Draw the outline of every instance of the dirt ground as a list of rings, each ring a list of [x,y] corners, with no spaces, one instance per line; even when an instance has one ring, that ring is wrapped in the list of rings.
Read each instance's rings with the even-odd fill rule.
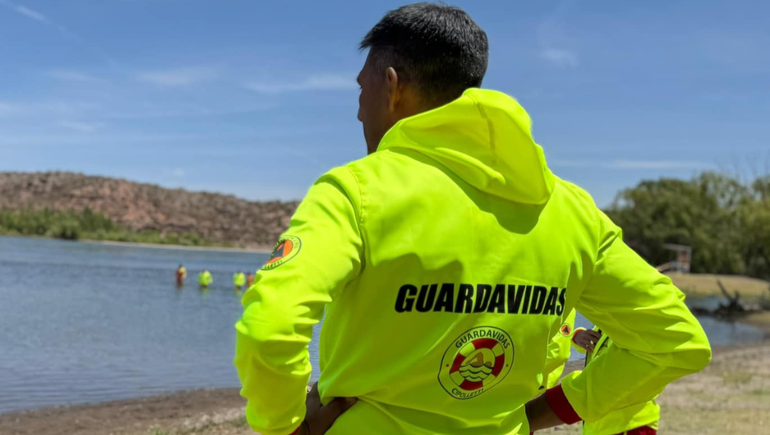
[[[236,389],[212,389],[187,391],[170,395],[118,401],[89,405],[55,407],[0,415],[0,434],[5,435],[140,435],[191,434],[229,434],[248,433],[248,427],[242,417],[244,402]],[[232,428],[239,430],[229,432],[225,429]]]
[[[243,418],[243,402],[236,389],[190,391],[171,395],[90,405],[52,408],[0,415],[0,434],[7,435],[241,435],[253,434]],[[671,435],[733,435],[769,433],[763,431],[770,427],[770,340],[760,344],[728,349],[716,349],[712,363],[703,372],[681,379],[669,386],[659,399],[662,409],[660,433]],[[580,424],[538,432],[544,434],[570,435],[580,433]]]

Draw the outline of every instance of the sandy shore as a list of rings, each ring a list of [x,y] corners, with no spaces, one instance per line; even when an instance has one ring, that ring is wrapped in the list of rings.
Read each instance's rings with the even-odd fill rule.
[[[89,405],[50,408],[0,415],[0,434],[29,435],[109,435],[243,435],[252,434],[243,417],[243,400],[239,397],[237,389],[219,389],[190,391],[170,395]],[[770,341],[753,345],[715,350],[712,364],[702,372],[682,379],[670,385],[660,398],[662,410],[661,433],[676,435],[758,434],[770,425]],[[579,425],[538,432],[544,434],[580,434]]]

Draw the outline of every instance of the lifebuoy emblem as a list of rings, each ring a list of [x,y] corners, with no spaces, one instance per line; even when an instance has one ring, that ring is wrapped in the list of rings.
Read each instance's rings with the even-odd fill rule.
[[[478,327],[465,332],[452,343],[445,353],[439,374],[439,381],[444,389],[453,397],[457,399],[469,399],[478,396],[501,382],[511,370],[514,356],[513,342],[509,335],[504,330],[494,327]]]

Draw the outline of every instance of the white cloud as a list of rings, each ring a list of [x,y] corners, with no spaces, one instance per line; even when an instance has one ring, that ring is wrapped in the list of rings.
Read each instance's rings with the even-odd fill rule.
[[[39,12],[25,6],[12,2],[8,0],[0,0],[0,5],[6,6],[8,8],[15,11],[20,14],[36,21],[47,23],[51,22],[46,16]]]
[[[541,58],[558,67],[574,68],[579,65],[579,58],[577,52],[562,49],[546,48],[540,54]]]
[[[612,167],[616,169],[675,169],[700,168],[712,166],[704,162],[696,161],[683,161],[661,160],[617,160],[612,163]]]
[[[266,94],[277,94],[289,92],[312,91],[325,91],[348,90],[356,89],[358,85],[354,80],[353,75],[333,74],[324,74],[311,76],[303,80],[292,82],[275,83],[257,82],[250,82],[245,84],[246,88],[255,92]]]
[[[32,20],[42,23],[50,28],[54,29],[62,35],[66,37],[77,41],[91,53],[98,56],[111,65],[115,66],[117,63],[98,48],[90,44],[83,38],[71,31],[66,27],[57,23],[45,15],[37,11],[22,5],[17,4],[9,0],[0,0],[0,5],[5,7]]]
[[[47,133],[34,135],[24,135],[20,134],[10,135],[0,135],[0,147],[29,146],[40,146],[85,145],[102,146],[106,143],[117,144],[124,144],[137,150],[145,149],[152,153],[157,146],[165,146],[171,143],[200,141],[200,137],[196,135],[141,134],[130,134],[122,133],[118,134],[102,133],[98,131],[84,136]],[[209,142],[201,146],[209,146]]]
[[[182,68],[143,72],[136,75],[137,80],[161,86],[174,87],[181,87],[188,86],[202,82],[212,80],[216,78],[218,74],[213,68],[203,68],[191,67],[189,68]]]
[[[61,127],[71,130],[83,133],[92,133],[96,131],[103,126],[101,124],[91,123],[72,121],[62,121],[57,124]]]
[[[32,19],[37,21],[44,22],[49,22],[46,16],[38,12],[21,5],[15,8],[19,13]]]
[[[91,75],[76,71],[72,70],[53,70],[46,73],[47,76],[58,80],[72,82],[92,82],[101,81],[101,79]]]
[[[18,113],[21,109],[16,105],[5,103],[0,101],[0,117],[5,116],[13,115]]]
[[[108,119],[150,119],[173,118],[191,118],[240,114],[248,114],[265,111],[274,108],[276,104],[258,103],[242,106],[229,106],[225,108],[215,108],[211,109],[204,107],[191,106],[179,107],[157,107],[151,104],[144,110],[134,108],[128,111],[119,111],[99,114],[98,116]]]
[[[707,163],[699,161],[654,160],[627,160],[621,159],[612,161],[591,161],[577,160],[555,161],[551,163],[555,167],[569,167],[592,168],[597,168],[621,170],[630,169],[648,169],[652,170],[671,169],[696,169],[714,166]]]
[[[34,101],[30,102],[24,101],[20,102],[0,101],[0,116],[19,118],[34,118],[60,120],[91,118],[93,116],[102,116],[105,108],[101,104],[85,101],[50,100],[48,101]]]

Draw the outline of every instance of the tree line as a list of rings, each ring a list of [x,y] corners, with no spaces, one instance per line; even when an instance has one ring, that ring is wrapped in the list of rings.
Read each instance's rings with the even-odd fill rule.
[[[766,279],[770,279],[770,175],[761,176],[748,183],[741,182],[738,178],[715,172],[704,172],[689,180],[663,178],[658,180],[641,182],[635,187],[621,191],[606,212],[611,219],[623,229],[624,239],[628,244],[653,265],[659,265],[672,260],[672,253],[662,248],[665,243],[687,245],[692,248],[691,272],[696,273],[737,274]]]
[[[45,208],[37,210],[32,209],[18,210],[0,209],[0,235],[12,235],[46,237],[70,240],[102,240],[139,243],[170,244],[192,246],[207,246],[211,244],[195,233],[162,233],[156,230],[135,231],[118,224],[100,213],[95,212],[88,208],[81,211],[67,210],[53,210]]]

